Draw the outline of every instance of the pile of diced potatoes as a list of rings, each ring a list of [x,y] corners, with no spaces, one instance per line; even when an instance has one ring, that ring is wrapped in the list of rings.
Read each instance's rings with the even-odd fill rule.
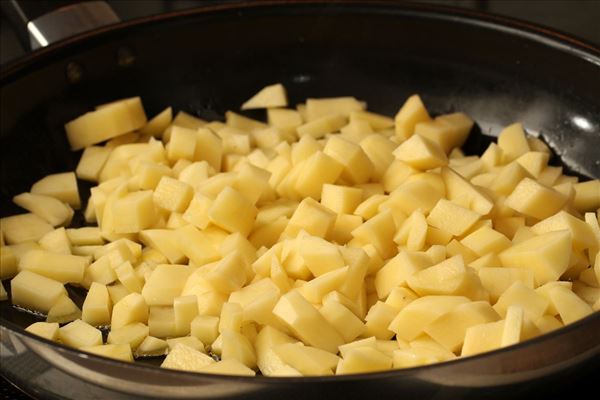
[[[227,111],[224,122],[208,122],[180,111],[173,119],[170,106],[148,121],[139,97],[104,104],[65,125],[72,150],[84,150],[76,171],[45,176],[13,201],[29,213],[2,218],[1,279],[10,281],[12,305],[43,314],[45,321],[32,324],[27,331],[81,350],[126,361],[139,357],[164,356],[164,368],[221,374],[283,376],[349,374],[419,366],[481,353],[518,343],[579,320],[600,309],[600,230],[599,226],[600,180],[578,182],[578,178],[564,175],[561,167],[548,165],[550,150],[540,139],[527,136],[519,123],[507,126],[481,156],[465,156],[460,150],[474,123],[463,112],[431,117],[418,95],[410,96],[394,118],[366,111],[366,104],[352,97],[311,99],[290,109],[282,84],[267,86],[243,105],[241,109],[266,109],[266,123]],[[65,284],[89,290],[81,308],[70,299]],[[77,179],[96,183],[86,204],[81,204]],[[81,207],[89,227],[68,228],[75,210]],[[100,328],[111,327],[105,340]]]

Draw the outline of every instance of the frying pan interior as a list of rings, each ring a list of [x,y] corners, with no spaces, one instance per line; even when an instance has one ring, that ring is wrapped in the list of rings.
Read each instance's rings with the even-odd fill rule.
[[[370,110],[393,116],[407,97],[418,92],[433,115],[463,110],[479,123],[466,148],[469,153],[481,153],[502,127],[520,120],[530,133],[542,137],[560,156],[552,162],[563,163],[571,172],[590,177],[600,177],[600,101],[600,55],[597,49],[560,37],[551,37],[519,24],[498,25],[493,18],[475,19],[466,14],[444,12],[430,6],[342,3],[272,5],[256,2],[247,7],[218,6],[208,11],[189,11],[122,25],[117,29],[105,29],[96,34],[57,44],[2,71],[0,130],[1,174],[0,212],[3,216],[20,212],[10,201],[13,195],[29,190],[32,183],[46,174],[74,170],[81,153],[69,151],[63,124],[99,104],[124,97],[141,96],[150,117],[169,105],[209,120],[222,119],[226,109],[238,109],[242,102],[264,85],[280,82],[287,88],[291,106],[309,97],[354,96],[367,102]],[[3,306],[0,322],[24,326],[32,321],[31,317]],[[264,118],[260,111],[249,116]]]

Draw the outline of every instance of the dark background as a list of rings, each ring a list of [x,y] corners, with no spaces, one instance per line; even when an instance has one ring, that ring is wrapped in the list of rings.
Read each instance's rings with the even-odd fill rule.
[[[519,19],[538,24],[561,31],[600,47],[600,0],[429,0],[416,2],[440,4],[493,13]],[[220,1],[192,0],[107,0],[122,21],[159,13],[190,8],[209,3],[216,3]],[[17,35],[18,29],[2,12],[0,23],[0,65],[4,65],[15,59],[24,55],[29,51],[23,41]],[[578,394],[591,393],[587,390],[595,387],[593,377],[598,371],[589,370],[583,374],[573,378],[572,384],[562,393],[554,393],[555,398],[567,398]],[[28,398],[22,395],[0,376],[0,399],[15,399]],[[25,0],[20,2],[29,4],[54,3],[61,5],[64,1]],[[0,0],[1,4],[10,0]]]

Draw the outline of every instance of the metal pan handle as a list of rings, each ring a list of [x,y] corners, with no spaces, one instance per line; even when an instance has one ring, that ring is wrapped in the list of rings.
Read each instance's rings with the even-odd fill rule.
[[[33,50],[43,47],[76,34],[121,21],[110,6],[104,1],[86,1],[82,2],[70,1],[41,1],[9,0],[1,2],[2,10],[15,26],[20,34],[23,45]]]

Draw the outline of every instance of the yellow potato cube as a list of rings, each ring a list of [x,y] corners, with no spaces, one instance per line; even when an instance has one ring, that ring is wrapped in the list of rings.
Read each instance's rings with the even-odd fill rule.
[[[226,359],[228,360],[223,360],[213,363],[201,368],[200,372],[204,373],[213,374],[225,375],[244,376],[255,376],[256,372],[235,359]]]
[[[311,197],[319,201],[324,184],[332,184],[339,178],[343,171],[344,165],[340,163],[335,159],[320,151],[317,151],[305,161],[305,165],[302,169],[302,173],[298,178],[293,188],[303,197]]]
[[[87,346],[79,348],[83,351],[97,355],[123,361],[130,362],[134,361],[131,347],[127,344],[105,344],[107,345]]]
[[[452,310],[457,306],[469,302],[468,298],[461,296],[424,296],[413,301],[400,311],[390,324],[389,329],[397,334],[397,338],[409,341],[417,337],[422,333],[424,328],[441,316]]]
[[[390,324],[398,314],[398,310],[394,307],[378,300],[373,306],[371,306],[365,317],[365,328],[364,336],[375,336],[377,339],[388,340],[392,338],[394,334],[389,328]]]
[[[59,335],[59,323],[37,322],[28,326],[25,330],[31,333],[49,340],[54,341],[58,341]]]
[[[597,240],[593,230],[589,225],[580,219],[562,210],[557,213],[543,220],[531,227],[532,232],[538,235],[561,230],[567,230],[571,233],[573,248],[576,250],[588,249],[597,246]]]
[[[179,111],[173,120],[172,125],[178,126],[190,129],[197,129],[205,125],[206,125],[206,121],[203,120],[195,116],[189,114],[183,111]]]
[[[276,355],[285,363],[296,369],[305,376],[318,375],[331,375],[340,358],[335,355],[321,349],[296,343],[284,343],[278,345],[273,349]]]
[[[226,302],[222,306],[218,329],[219,333],[222,333],[228,330],[236,332],[241,333],[242,321],[242,308],[240,304],[231,302]]]
[[[77,166],[75,173],[78,178],[84,180],[94,182],[98,182],[100,173],[110,154],[112,149],[108,147],[96,146],[90,146],[85,148]]]
[[[319,311],[325,318],[338,332],[343,338],[345,342],[350,342],[365,332],[365,324],[353,313],[346,307],[339,303],[331,301],[323,305],[319,310]]]
[[[267,376],[271,376],[275,374],[286,366],[290,368],[273,350],[276,346],[286,343],[297,343],[297,341],[284,333],[268,325],[261,329],[257,336],[254,344],[255,346],[258,366],[263,375]]]
[[[325,115],[313,120],[310,120],[297,128],[298,137],[309,135],[317,139],[324,137],[327,134],[332,133],[337,131],[346,124],[348,120],[345,116],[336,113]]]
[[[77,256],[68,254],[59,254],[41,250],[30,250],[22,256],[19,262],[19,270],[28,270],[63,283],[71,282],[72,283],[80,283],[83,279],[84,272],[86,268],[90,263],[90,257]]]
[[[509,162],[516,159],[530,150],[523,127],[520,123],[516,123],[507,127],[501,131],[498,137],[498,146],[503,150],[503,159],[505,163]]]
[[[343,267],[321,274],[315,278],[306,283],[298,289],[298,292],[310,302],[314,304],[317,304],[321,302],[324,295],[339,288],[346,279],[348,271],[348,267]],[[286,292],[283,289],[282,292]]]
[[[269,125],[282,130],[294,130],[303,123],[302,117],[300,115],[296,110],[286,109],[279,109],[281,108],[273,109],[267,109],[267,120]]]
[[[395,287],[405,285],[408,278],[415,273],[428,267],[431,265],[431,259],[422,253],[414,252],[401,251],[396,256],[391,259],[376,273],[374,283],[379,299],[385,299]]]
[[[469,209],[460,206],[447,200],[442,198],[436,204],[429,214],[426,220],[429,225],[450,233],[455,236],[460,236],[468,230],[480,219],[481,215]]]
[[[175,236],[176,244],[182,253],[192,261],[198,267],[217,260],[221,257],[218,251],[210,242],[207,236],[204,232],[200,231],[191,225],[187,225],[176,230]]]
[[[206,315],[197,315],[191,322],[190,327],[190,331],[192,336],[197,338],[204,343],[208,345],[213,343],[219,335],[219,317]]]
[[[511,246],[511,241],[502,234],[487,226],[483,226],[465,237],[459,242],[480,256],[491,253],[497,254]]]
[[[150,306],[148,314],[147,322],[149,329],[149,335],[161,338],[166,338],[175,336],[176,334],[174,311],[173,307],[157,306]]]
[[[568,288],[560,286],[552,287],[549,292],[550,301],[557,310],[564,324],[569,324],[586,317],[594,312],[590,306]]]
[[[107,289],[112,302],[114,304],[118,303],[119,301],[125,297],[130,294],[129,290],[119,282],[116,282],[111,285],[107,286]]]
[[[386,259],[394,256],[397,250],[394,241],[394,235],[396,227],[390,210],[386,210],[379,213],[352,231],[352,235],[354,239],[362,242],[372,244],[380,255]]]
[[[331,271],[336,270],[344,266],[344,260],[336,245],[332,244],[321,238],[317,237],[308,236],[300,239],[298,250],[307,267],[315,277],[317,277]]]
[[[424,216],[420,209],[417,209],[411,214],[409,218],[405,220],[399,228],[398,231],[394,237],[394,242],[400,245],[406,245],[407,250],[416,251],[423,249],[427,235],[428,226]]]
[[[500,317],[487,301],[475,301],[468,303],[462,304],[436,319],[424,328],[424,332],[428,334],[433,339],[447,350],[455,353],[459,352],[462,346],[466,331],[472,326],[497,321]]]
[[[18,272],[18,262],[14,252],[10,246],[0,246],[0,280],[3,280],[13,278]]]
[[[86,323],[80,320],[75,320],[59,329],[59,336],[62,343],[70,347],[79,348],[102,345],[102,335],[101,331]]]
[[[76,179],[76,176],[74,172],[67,172],[48,175],[34,183],[29,191],[33,194],[43,195],[53,197],[68,204],[75,209],[79,209],[81,205]]]
[[[163,176],[160,180],[153,194],[153,199],[157,206],[169,211],[183,213],[188,206],[193,196],[193,191],[191,186],[185,183],[172,178],[168,176]]]
[[[241,333],[229,330],[225,330],[221,335],[222,341],[221,360],[230,360],[232,359],[240,362],[249,368],[256,368],[256,355],[253,346],[247,337],[241,334]]]
[[[573,200],[573,205],[575,209],[581,212],[590,211],[600,208],[600,180],[597,179],[589,181],[574,184],[573,187],[575,191],[575,196]]]
[[[142,160],[137,165],[134,170],[134,176],[137,180],[140,189],[145,190],[154,190],[157,186],[161,179],[165,176],[172,177],[172,170],[166,165],[155,163],[150,161]]]
[[[112,203],[113,211],[113,228],[116,233],[136,233],[153,226],[156,222],[158,216],[153,199],[153,192],[148,190],[130,193],[117,199]]]
[[[360,216],[347,214],[338,214],[332,231],[330,236],[331,240],[339,244],[345,244],[353,239],[352,232],[362,224],[363,220]]]
[[[461,354],[462,357],[473,355],[493,350],[501,347],[504,330],[505,320],[490,322],[469,327],[466,332],[462,349]]]
[[[169,351],[173,350],[177,345],[183,344],[193,349],[205,353],[204,345],[201,341],[194,337],[190,336],[183,336],[185,337],[170,338],[166,340]]]
[[[306,101],[306,117],[307,121],[312,121],[321,117],[336,113],[346,116],[355,111],[361,111],[365,109],[365,104],[352,97],[337,97],[333,98],[308,98]]]
[[[148,135],[156,137],[161,137],[163,133],[166,129],[171,123],[172,119],[172,107],[168,107],[162,111],[147,122],[139,131],[141,134]]]
[[[65,254],[70,255],[72,252],[71,247],[71,243],[67,235],[66,231],[63,227],[50,232],[43,236],[38,242],[42,249],[46,250],[53,253]],[[74,255],[80,255],[79,253]]]
[[[161,365],[161,368],[165,368],[185,371],[198,372],[202,372],[202,369],[216,362],[213,358],[207,355],[184,344],[179,343],[175,346],[168,354]]]
[[[262,108],[266,108],[287,107],[287,97],[285,89],[282,84],[278,83],[279,84],[268,85],[262,89],[251,98],[242,104],[241,110],[257,109]]]
[[[249,234],[257,214],[257,209],[250,201],[236,190],[228,187],[221,191],[209,209],[208,215],[211,222],[220,227],[230,232],[239,232],[246,237]]]
[[[129,261],[126,261],[113,268],[120,283],[126,287],[129,292],[141,293],[143,285],[143,281],[136,273],[133,267]]]
[[[192,271],[189,266],[181,265],[175,265],[163,264],[157,266],[151,274],[143,288],[141,293],[147,305],[152,306],[162,305],[167,306],[173,305],[174,299],[181,295],[184,286]]]
[[[65,128],[70,145],[72,150],[77,150],[138,129],[144,126],[147,121],[140,97],[137,97],[111,103],[97,107],[96,111],[89,112],[65,124]]]
[[[549,304],[547,299],[532,289],[526,286],[520,281],[515,281],[499,298],[493,308],[503,317],[505,317],[508,307],[516,304],[522,308],[525,314],[529,319],[535,320],[544,314]]]
[[[523,283],[526,287],[534,289],[534,275],[532,270],[519,268],[495,267],[480,267],[477,272],[484,288],[489,294],[491,303],[495,303],[498,299],[514,282],[519,281]]]
[[[149,328],[145,324],[137,322],[116,329],[112,328],[107,339],[107,344],[128,345],[134,351],[138,350],[148,337],[149,333]],[[149,346],[147,342],[145,346]]]
[[[19,206],[29,211],[43,219],[53,226],[67,225],[70,223],[74,213],[73,209],[67,204],[60,201],[53,197],[43,195],[27,193],[23,193],[13,197],[13,202]]]
[[[400,141],[404,141],[414,134],[415,126],[420,122],[430,121],[431,119],[420,97],[416,94],[409,97],[399,110],[395,117],[395,130],[396,136]]]
[[[334,353],[338,352],[338,346],[344,343],[344,339],[318,311],[296,291],[291,291],[281,297],[273,309],[273,314],[276,316],[294,332],[294,334],[307,344]]]
[[[539,179],[542,172],[547,166],[549,158],[549,154],[547,153],[535,151],[530,151],[522,155],[515,160],[518,163],[530,174],[537,179]]]
[[[393,155],[399,160],[406,163],[419,170],[426,170],[447,165],[448,161],[447,156],[439,145],[429,139],[419,135],[413,135],[394,150]]]
[[[333,228],[336,218],[336,214],[332,211],[311,198],[305,198],[298,206],[294,212],[283,234],[288,237],[295,237],[302,230],[314,236],[327,237]]]
[[[373,166],[369,158],[359,145],[353,143],[338,136],[331,136],[322,152],[331,157],[343,166],[343,170],[341,176],[344,180],[352,184],[366,183],[370,179],[373,170]]]
[[[54,304],[50,309],[47,314],[46,322],[50,323],[55,322],[63,324],[81,318],[82,314],[81,310],[77,306],[67,295],[62,295]]]
[[[544,219],[558,212],[564,205],[567,199],[564,195],[553,189],[545,187],[536,181],[529,178],[523,178],[515,188],[505,202],[507,206],[525,215],[539,219]]]
[[[10,244],[16,244],[31,241],[37,241],[45,235],[53,230],[53,227],[40,217],[34,214],[29,213],[27,214],[20,214],[1,218],[0,223],[6,242]]]
[[[499,254],[500,261],[504,267],[512,267],[529,269],[534,271],[535,285],[538,286],[548,282],[557,280],[568,268],[571,250],[571,233],[567,230],[561,230],[544,234],[527,239],[511,247]]]
[[[395,160],[393,152],[398,145],[382,135],[376,134],[371,134],[362,139],[359,144],[370,160],[373,165],[373,169],[372,176],[374,181],[382,181],[390,166]]]
[[[448,360],[449,356],[446,352],[442,352],[438,350],[424,347],[420,347],[416,348],[407,348],[393,351],[393,368],[397,369],[400,368],[408,368],[431,364]]]
[[[137,293],[131,293],[116,302],[112,298],[114,305],[111,318],[111,329],[116,329],[133,323],[140,322],[145,324],[148,323],[148,306],[145,301],[143,296]]]
[[[111,321],[112,302],[107,289],[105,285],[94,282],[93,281],[84,301],[82,308],[82,314],[81,319],[88,324],[95,326],[102,326],[109,325]]]
[[[445,186],[447,199],[456,203],[464,207],[467,207],[481,215],[486,215],[492,210],[494,203],[479,189],[466,180],[459,174],[449,168],[443,167],[441,173]]]

